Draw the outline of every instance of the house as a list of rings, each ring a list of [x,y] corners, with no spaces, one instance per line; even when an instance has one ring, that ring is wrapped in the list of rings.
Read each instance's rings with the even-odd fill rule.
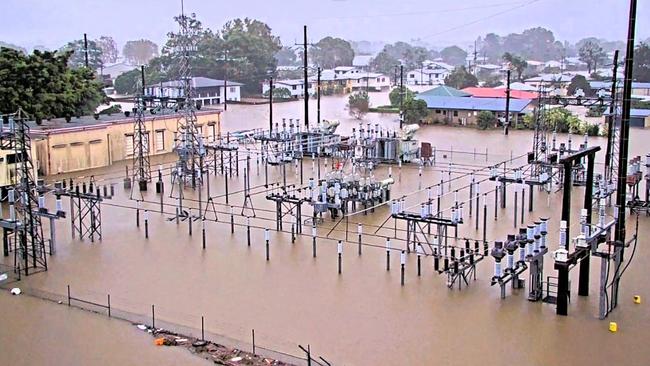
[[[338,66],[333,69],[335,75],[342,75],[350,73],[355,73],[360,72],[362,71],[353,66]]]
[[[489,111],[494,113],[497,118],[504,117],[506,108],[506,99],[502,98],[479,98],[467,97],[445,96],[435,96],[419,95],[415,98],[425,101],[430,112],[429,119],[434,121],[436,120],[461,125],[476,124],[479,112],[484,111]],[[511,99],[509,109],[514,125],[525,114],[530,111],[532,102],[530,99]]]
[[[384,75],[379,73],[363,72],[358,72],[360,73],[347,74],[343,76],[349,79],[349,85],[352,90],[384,91],[388,90],[390,87],[390,78]]]
[[[237,82],[206,78],[207,77],[192,77],[191,82],[194,88],[194,97],[198,106],[217,105],[221,104],[227,99],[229,101],[241,101],[241,87],[243,84]],[[145,92],[149,95],[160,97],[166,96],[169,97],[177,97],[181,96],[181,80],[163,82],[157,85],[152,85],[147,87]]]
[[[447,86],[442,85],[418,94],[421,96],[440,96],[451,97],[449,96],[458,97],[470,97],[472,94]]]
[[[632,82],[632,96],[641,99],[646,99],[645,97],[650,96],[650,82]],[[607,92],[611,92],[611,81],[590,81],[589,83],[591,88],[595,91],[603,89]],[[619,88],[623,88],[623,79],[618,79],[617,85]]]
[[[352,66],[356,68],[364,71],[368,71],[369,69],[370,64],[373,58],[373,56],[369,55],[358,55],[353,58]]]
[[[634,127],[645,128],[650,127],[650,110],[646,109],[630,109],[630,127]],[[603,115],[610,116],[609,112],[607,112]]]
[[[122,63],[117,63],[103,66],[100,70],[101,74],[109,79],[114,82],[117,77],[125,73],[133,70],[138,68],[138,66],[131,65],[121,62]]]
[[[476,98],[506,98],[506,88],[496,88],[474,87],[463,88],[462,91],[467,93]],[[510,97],[514,99],[534,99],[538,98],[538,93],[527,91],[523,91],[510,89]]]
[[[545,63],[543,62],[538,61],[534,60],[526,60],[527,65],[527,69],[532,71],[536,73],[543,71],[545,67]]]
[[[521,82],[512,82],[510,85],[510,89],[513,90],[536,92],[538,89],[529,85],[525,84]],[[504,88],[508,87],[504,84],[500,86],[496,88]]]
[[[441,62],[427,61],[429,60],[423,62],[421,68],[412,70],[407,72],[405,81],[407,85],[443,85],[446,77],[453,71],[454,67],[450,65]]]
[[[292,97],[297,98],[304,97],[304,79],[286,79],[284,80],[274,80],[273,85],[273,89],[284,88],[290,91]],[[269,81],[264,81],[262,85],[262,93],[265,94],[267,93],[270,87]],[[314,94],[313,82],[308,82],[308,93]]]
[[[570,83],[573,77],[573,76],[565,74],[541,74],[541,75],[527,79],[523,82],[527,85],[536,89],[536,90],[540,88],[540,86],[549,87],[554,86],[560,88],[566,88]]]

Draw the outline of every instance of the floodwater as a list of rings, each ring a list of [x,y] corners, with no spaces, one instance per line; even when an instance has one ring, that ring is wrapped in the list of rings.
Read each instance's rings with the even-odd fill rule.
[[[556,316],[554,305],[526,301],[527,290],[509,290],[506,299],[500,299],[498,288],[490,286],[493,262],[489,257],[477,265],[477,279],[461,290],[446,288],[446,278],[434,272],[431,258],[423,258],[423,276],[417,276],[415,254],[407,257],[405,286],[400,286],[399,253],[405,242],[394,238],[390,272],[385,269],[384,237],[395,235],[392,219],[374,235],[390,214],[385,206],[368,215],[354,215],[337,224],[328,218],[318,227],[317,258],[313,258],[309,224],[304,227],[304,234],[291,243],[289,216],[285,217],[284,233],[270,232],[270,261],[265,260],[264,228],[275,229],[275,207],[263,197],[264,167],[252,161],[251,180],[256,217],[251,219],[251,246],[247,245],[245,218],[240,215],[244,197],[240,192],[229,197],[236,216],[235,234],[230,233],[229,208],[224,203],[224,176],[210,177],[210,195],[216,197],[218,221],[206,220],[206,250],[202,249],[200,222],[194,222],[192,237],[187,222],[168,221],[176,200],[169,198],[170,182],[166,181],[165,214],[157,213],[159,197],[151,184],[142,207],[150,210],[149,239],[145,239],[143,225],[136,227],[135,201],[129,200],[118,179],[116,197],[102,205],[103,241],[93,243],[71,239],[69,219],[58,224],[59,245],[57,254],[49,258],[50,271],[28,277],[20,285],[64,295],[69,284],[74,296],[102,303],[110,293],[113,308],[146,316],[154,303],[158,319],[198,329],[204,316],[206,330],[248,343],[254,328],[257,345],[300,356],[297,344],[310,345],[313,352],[335,365],[497,365],[508,363],[527,365],[596,365],[616,362],[626,365],[650,365],[650,313],[648,309],[650,253],[646,245],[650,227],[647,217],[640,217],[640,239],[634,259],[622,280],[618,307],[605,322],[597,319],[599,262],[592,258],[590,297],[577,297],[577,270],[571,271],[572,291],[568,317]],[[418,205],[426,196],[420,189],[448,178],[448,161],[453,160],[452,188],[445,182],[445,193],[468,184],[470,171],[477,170],[477,180],[486,179],[483,166],[514,157],[509,167],[525,165],[525,158],[517,158],[532,147],[532,132],[512,131],[509,136],[493,131],[427,125],[420,130],[416,137],[450,153],[433,167],[425,167],[421,181],[415,166],[393,167],[393,197],[408,194],[407,207]],[[126,335],[134,344],[110,343],[98,347],[72,342],[66,344],[69,353],[93,350],[99,357],[111,357],[135,347],[152,340],[130,335],[131,329],[112,328],[112,320],[69,314],[73,311],[48,308],[42,319],[27,319],[27,314],[39,314],[43,305],[28,298],[0,299],[4,316],[25,318],[26,326],[16,321],[1,324],[0,339],[25,352],[31,344],[14,340],[12,335],[31,337],[29,329],[44,329],[38,335],[56,353],[62,325],[76,331],[69,338],[94,332],[102,337]],[[549,249],[556,250],[562,193],[547,194],[535,191],[535,212],[525,212],[525,224],[544,216],[550,217]],[[231,105],[223,120],[223,131],[268,126],[268,106]],[[514,231],[513,187],[509,187],[507,208],[498,210],[498,220],[494,220],[494,193],[488,195],[487,239],[502,240]],[[323,98],[322,119],[341,119],[340,132],[347,133],[358,124],[346,114],[344,97]],[[631,156],[650,152],[650,131],[632,130]],[[274,106],[275,119],[302,117],[303,102],[288,102]],[[482,230],[475,230],[476,212],[470,219],[465,209],[466,222],[459,229],[459,237],[481,238]],[[583,188],[574,188],[571,234],[576,234]],[[363,121],[396,127],[396,115],[368,114]],[[133,364],[145,364],[166,357],[180,357],[176,352],[152,355],[148,347]],[[336,242],[346,238],[346,226],[349,231],[343,252],[342,275],[337,273]],[[363,255],[357,255],[356,222],[364,223]],[[231,193],[243,189],[243,163],[238,176],[228,180]],[[42,364],[37,353],[22,353],[25,364]],[[197,208],[198,192],[186,191],[186,205]],[[269,167],[269,182],[281,181],[281,168]],[[370,94],[374,105],[387,104],[386,94]],[[545,276],[556,276],[549,253],[546,259]],[[304,161],[304,182],[313,174],[310,160]],[[287,182],[299,181],[293,167],[287,167]],[[618,334],[608,332],[608,321],[618,321]],[[481,193],[494,190],[494,182],[482,182]],[[374,173],[379,178],[388,176],[384,165]],[[642,295],[642,305],[633,305],[632,296]],[[459,200],[467,200],[467,189],[459,192]],[[316,115],[314,101],[309,112],[313,121]],[[454,199],[449,195],[442,203],[448,207]],[[605,139],[592,139],[589,144],[603,144]],[[396,236],[405,238],[402,226]],[[69,361],[56,364],[94,363]],[[203,187],[202,200],[208,192]]]

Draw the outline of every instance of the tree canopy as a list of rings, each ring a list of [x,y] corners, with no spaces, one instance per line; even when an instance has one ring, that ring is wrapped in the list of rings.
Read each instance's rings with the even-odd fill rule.
[[[86,49],[84,40],[81,39],[70,42],[61,48],[60,52],[71,52],[71,55],[68,60],[69,66],[75,68],[85,67]],[[88,63],[88,67],[93,70],[98,69],[103,66],[103,61],[102,50],[99,46],[98,42],[94,40],[88,40],[87,43]]]
[[[581,75],[577,75],[572,78],[570,83],[567,88],[568,95],[576,95],[576,91],[581,90],[584,92],[584,96],[589,96],[593,95],[593,91],[591,88],[589,83],[585,77]]]
[[[355,54],[349,42],[339,38],[328,37],[322,39],[311,48],[311,56],[314,63],[325,69],[331,69],[340,66],[351,66]]]
[[[605,51],[596,43],[591,41],[587,41],[579,50],[579,54],[580,60],[587,64],[589,73],[596,70],[598,64],[606,55]]]
[[[369,102],[369,96],[365,91],[361,91],[350,94],[348,101],[348,110],[350,115],[356,119],[362,119],[369,110],[370,105]]]
[[[131,64],[136,65],[145,65],[152,59],[158,55],[158,46],[153,42],[144,38],[139,40],[134,40],[126,42],[123,48],[122,53],[126,61]]]
[[[283,47],[274,55],[278,65],[285,66],[294,66],[298,64],[298,59],[294,50],[288,47]]]
[[[489,33],[483,38],[477,39],[479,46],[478,50],[481,55],[485,55],[491,62],[498,62],[502,55],[507,52],[513,54],[519,55],[525,60],[529,60],[546,61],[560,59],[566,52],[565,45],[555,39],[553,32],[547,29],[540,27],[525,29],[522,33],[512,33],[505,36],[500,36],[494,33]]]
[[[108,64],[116,62],[118,58],[119,54],[116,43],[112,37],[108,36],[102,36],[96,41],[98,48],[102,51],[101,55],[101,59],[103,64]]]
[[[423,100],[415,99],[411,98],[405,102],[403,107],[404,113],[403,111],[404,122],[409,123],[418,123],[422,121],[428,114],[429,110],[428,111],[427,103]]]
[[[30,55],[8,48],[0,48],[0,80],[0,113],[12,113],[21,108],[38,122],[44,118],[77,116],[94,113],[96,109],[105,99],[101,83],[95,79],[93,71],[85,67],[75,68],[68,67],[72,52],[45,52],[35,51]]]
[[[441,50],[440,55],[445,62],[455,66],[464,65],[466,60],[467,55],[468,55],[466,51],[457,46],[450,46]]]
[[[650,82],[650,48],[647,43],[642,43],[638,45],[635,51],[634,57],[633,76],[636,81],[643,82]]]
[[[463,65],[454,69],[445,79],[445,85],[450,86],[457,89],[461,89],[478,85],[478,80],[473,74],[469,73],[467,69]]]
[[[503,55],[503,59],[508,62],[515,71],[516,72],[517,80],[522,80],[522,76],[524,72],[528,65],[527,61],[522,58],[507,52]]]

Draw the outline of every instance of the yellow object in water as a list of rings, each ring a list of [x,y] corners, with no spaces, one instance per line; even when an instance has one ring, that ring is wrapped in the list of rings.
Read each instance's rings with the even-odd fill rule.
[[[617,332],[618,329],[617,324],[616,322],[610,322],[609,325],[609,331],[613,333]]]
[[[634,303],[637,304],[641,304],[641,296],[637,295],[636,294],[633,298]]]

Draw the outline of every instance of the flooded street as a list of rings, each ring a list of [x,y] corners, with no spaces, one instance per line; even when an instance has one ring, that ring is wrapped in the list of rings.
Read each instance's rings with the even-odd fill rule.
[[[122,186],[121,166],[95,173],[101,184],[116,183],[116,197],[102,205],[102,242],[72,239],[69,219],[58,222],[58,253],[48,258],[49,271],[23,279],[17,286],[65,296],[69,284],[75,297],[103,304],[110,293],[112,307],[147,318],[154,303],[157,320],[200,330],[203,315],[207,332],[231,338],[242,347],[250,345],[253,328],[257,346],[303,357],[298,345],[310,345],[313,353],[336,365],[471,365],[480,360],[482,365],[599,365],[603,364],[650,365],[650,312],[647,304],[650,299],[650,250],[647,245],[650,228],[650,218],[640,217],[640,240],[632,263],[623,276],[618,307],[605,321],[597,318],[600,262],[592,256],[590,297],[577,297],[578,270],[571,271],[571,298],[568,317],[555,316],[555,305],[526,301],[527,289],[508,290],[506,299],[500,299],[498,286],[490,287],[494,261],[490,256],[477,265],[477,279],[461,290],[446,287],[446,276],[434,273],[432,257],[423,258],[422,276],[417,275],[416,255],[407,255],[405,285],[400,287],[399,250],[404,248],[405,226],[395,231],[390,212],[386,205],[367,215],[353,214],[337,224],[327,216],[318,227],[317,258],[312,258],[311,222],[292,244],[289,217],[285,217],[284,233],[275,230],[275,204],[264,198],[264,166],[252,160],[251,171],[252,200],[257,216],[251,219],[251,244],[247,245],[246,220],[242,213],[243,165],[239,176],[229,180],[230,204],[235,206],[235,233],[230,233],[230,209],[224,200],[224,176],[209,175],[210,195],[215,198],[217,221],[210,210],[206,215],[206,250],[202,249],[201,222],[194,222],[192,237],[187,222],[170,221],[176,201],[168,196],[172,186],[166,176],[163,214],[152,183],[141,207],[149,210],[149,239],[145,239],[143,226],[136,228],[136,204]],[[198,365],[206,362],[181,349],[154,348],[152,338],[126,323],[24,296],[14,297],[0,293],[0,343],[11,351],[0,356],[0,364],[77,364]],[[426,199],[424,188],[448,179],[449,162],[454,165],[453,184],[445,183],[445,193],[467,185],[474,170],[482,192],[493,192],[496,183],[487,180],[487,165],[511,159],[509,168],[526,165],[525,153],[532,147],[532,131],[512,131],[508,137],[498,130],[485,131],[447,126],[422,126],[415,137],[442,150],[434,167],[425,166],[421,180],[416,165],[393,166],[392,198],[407,194],[406,207],[414,207]],[[268,105],[229,105],[221,123],[222,132],[268,127]],[[549,251],[557,249],[562,192],[547,194],[535,190],[534,212],[525,212],[524,225],[543,217],[550,217]],[[498,208],[498,220],[493,219],[494,192],[488,195],[487,239],[491,243],[517,231],[514,225],[513,186],[509,186],[507,208]],[[346,97],[328,97],[322,99],[321,118],[342,121],[337,132],[347,136],[358,123],[345,111]],[[650,130],[631,129],[630,157],[650,153]],[[303,101],[275,104],[274,119],[303,118]],[[584,188],[573,189],[571,236],[577,235]],[[466,222],[459,227],[458,236],[480,240],[483,233],[466,211]],[[397,129],[397,114],[369,114],[362,121]],[[395,236],[390,270],[386,271],[385,237]],[[198,212],[198,192],[187,189],[185,205]],[[363,255],[357,255],[356,223],[364,224]],[[337,273],[337,240],[344,240],[342,274]],[[388,104],[387,93],[370,93],[372,106]],[[269,167],[269,182],[282,182],[281,167]],[[270,228],[270,261],[265,260],[264,228]],[[545,276],[556,276],[550,252],[546,257]],[[311,159],[304,160],[304,183],[313,175]],[[301,183],[292,165],[287,167],[287,181]],[[386,164],[374,171],[379,180],[389,176]],[[310,121],[316,121],[316,100],[310,100]],[[603,150],[597,154],[596,173],[602,172]],[[619,333],[608,332],[608,321],[618,321]],[[27,350],[34,343],[54,356]],[[589,144],[605,146],[605,138],[590,138]],[[641,295],[643,303],[635,306],[633,295]],[[448,194],[443,203],[450,207],[454,197]],[[311,215],[311,208],[303,205],[303,215]],[[633,232],[634,220],[630,217],[628,234]],[[202,187],[202,200],[206,199],[207,187]],[[467,200],[466,190],[460,192],[460,199]],[[583,138],[574,135],[576,145]]]

